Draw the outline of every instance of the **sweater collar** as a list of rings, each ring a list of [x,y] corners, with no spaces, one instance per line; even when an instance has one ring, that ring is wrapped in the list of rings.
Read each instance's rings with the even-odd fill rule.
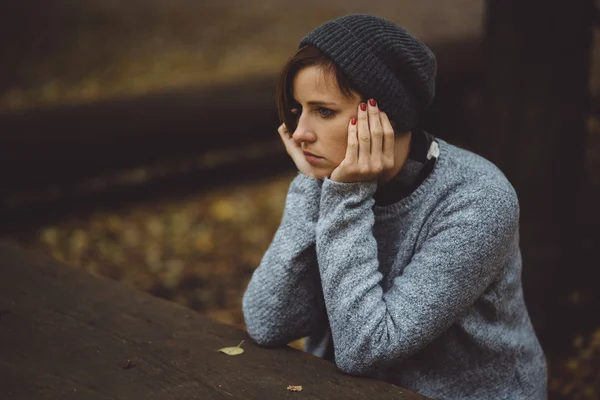
[[[429,172],[432,168],[439,153],[434,136],[425,131],[417,129],[413,131],[410,143],[409,155],[401,169],[388,184],[378,188],[374,196],[377,205],[384,206],[394,203],[411,194],[427,176]]]

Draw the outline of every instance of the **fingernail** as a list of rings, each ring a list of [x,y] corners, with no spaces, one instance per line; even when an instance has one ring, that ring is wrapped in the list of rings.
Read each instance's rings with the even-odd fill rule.
[[[373,107],[375,107],[377,104],[375,100],[373,99],[369,99],[369,104]]]
[[[366,103],[360,103],[360,107],[362,111],[366,111],[367,105]]]
[[[351,124],[354,125],[356,125],[357,119],[356,121],[356,117],[353,117],[351,120]]]

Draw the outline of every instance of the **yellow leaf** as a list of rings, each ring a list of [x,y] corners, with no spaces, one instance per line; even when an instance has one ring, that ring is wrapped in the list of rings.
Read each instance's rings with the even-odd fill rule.
[[[304,348],[305,343],[305,339],[303,337],[302,339],[298,339],[292,342],[288,343],[288,347],[289,346],[302,351]]]
[[[57,245],[59,241],[59,234],[56,228],[45,228],[40,234],[40,238],[43,243],[50,246],[57,246]]]
[[[227,347],[217,350],[231,356],[238,355],[242,354],[245,350],[241,348],[241,346],[244,342],[244,340],[242,340],[238,346],[232,347]]]
[[[200,251],[205,252],[211,252],[214,248],[214,243],[212,233],[208,231],[202,231],[194,234],[194,240],[195,248]]]
[[[228,199],[222,198],[213,203],[211,207],[211,212],[214,218],[221,221],[228,221],[232,219],[235,215],[236,211],[236,206],[233,201]]]

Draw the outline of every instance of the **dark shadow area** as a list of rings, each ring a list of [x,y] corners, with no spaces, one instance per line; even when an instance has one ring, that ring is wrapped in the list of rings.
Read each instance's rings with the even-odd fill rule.
[[[206,87],[150,94],[135,98],[108,100],[87,104],[35,109],[0,115],[0,129],[2,136],[0,155],[3,165],[0,178],[8,190],[17,190],[51,183],[60,185],[73,183],[81,179],[114,170],[130,168],[196,156],[206,152],[274,139],[273,128],[277,121],[274,107],[275,81],[272,77],[256,77],[250,80]]]

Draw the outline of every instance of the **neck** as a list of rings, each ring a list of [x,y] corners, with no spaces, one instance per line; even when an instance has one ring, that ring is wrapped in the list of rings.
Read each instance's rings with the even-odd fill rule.
[[[412,135],[412,132],[408,131],[410,132],[405,133],[399,138],[395,140],[394,147],[394,167],[391,169],[382,173],[378,180],[378,184],[382,186],[388,183],[397,175],[404,165],[407,159],[409,154]]]

